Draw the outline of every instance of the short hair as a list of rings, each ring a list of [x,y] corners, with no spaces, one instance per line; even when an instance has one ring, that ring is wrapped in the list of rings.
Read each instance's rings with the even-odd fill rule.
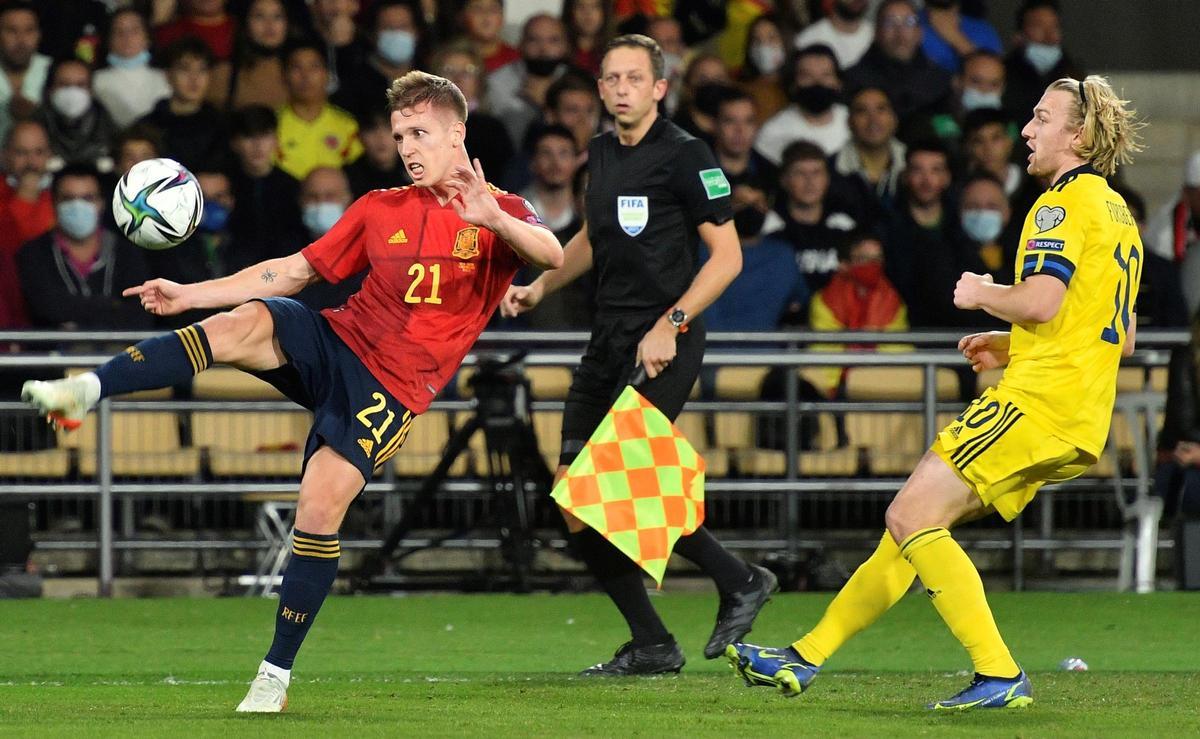
[[[931,138],[915,142],[907,147],[905,154],[905,160],[906,166],[910,165],[915,154],[922,153],[934,153],[942,156],[948,167],[951,162],[951,157],[950,152],[946,145],[940,140]]]
[[[883,15],[883,11],[890,6],[900,4],[906,5],[914,14],[919,14],[919,10],[914,0],[882,0],[876,10],[875,21],[875,27],[877,31],[882,22]]]
[[[781,155],[780,168],[781,172],[798,162],[816,160],[822,162],[828,168],[828,162],[825,152],[816,144],[807,140],[801,139],[792,142],[785,147]]]
[[[137,122],[119,131],[113,138],[111,149],[115,156],[127,144],[134,141],[144,141],[150,144],[156,155],[162,154],[164,146],[162,135],[159,129],[150,124]]]
[[[567,140],[570,144],[573,151],[575,146],[575,140],[571,130],[560,124],[547,124],[534,128],[528,137],[527,146],[528,151],[532,152],[542,140],[555,137]]]
[[[1051,83],[1046,90],[1064,91],[1069,94],[1068,126],[1081,129],[1080,143],[1074,150],[1075,154],[1091,164],[1101,174],[1107,177],[1115,174],[1119,165],[1132,162],[1132,154],[1144,150],[1138,133],[1146,124],[1139,120],[1135,110],[1127,107],[1130,101],[1121,99],[1112,88],[1107,79],[1098,75],[1090,75],[1081,81],[1070,78],[1062,78]]]
[[[756,106],[756,101],[754,97],[744,89],[739,87],[726,87],[718,101],[716,111],[719,116],[722,107],[734,102],[748,102]]]
[[[322,46],[308,39],[299,39],[286,44],[282,56],[283,66],[286,68],[291,65],[293,59],[296,54],[306,50],[311,51],[318,57],[322,66],[328,70],[329,66],[329,62],[326,51]]]
[[[653,38],[642,34],[625,34],[616,37],[609,41],[605,48],[605,57],[611,51],[618,48],[629,48],[642,49],[649,54],[654,81],[665,78],[665,64],[661,47]]]
[[[964,118],[962,126],[962,139],[966,140],[984,128],[991,125],[998,125],[1007,130],[1011,120],[1002,110],[991,108],[979,108],[969,112]]]
[[[413,70],[394,80],[387,92],[387,109],[389,113],[412,108],[421,103],[443,108],[453,113],[459,121],[466,122],[468,115],[467,103],[463,94],[455,84],[446,78],[418,70]]]
[[[960,70],[964,70],[968,64],[978,59],[991,59],[1003,67],[1005,62],[1001,55],[989,49],[981,48],[977,48],[961,58]]]
[[[52,180],[51,189],[52,199],[58,200],[60,188],[63,180],[70,177],[89,177],[96,182],[98,189],[101,188],[101,174],[94,165],[81,162],[77,162],[66,165],[55,173]]]
[[[15,119],[4,134],[0,149],[6,150],[10,148],[14,137],[19,128],[25,126],[34,126],[40,129],[49,142],[49,132],[44,124],[38,120],[33,118]]]
[[[1016,29],[1019,31],[1023,29],[1026,18],[1032,11],[1040,9],[1050,9],[1057,15],[1061,17],[1061,8],[1057,0],[1025,0],[1018,8],[1015,15]]]
[[[837,252],[838,260],[842,262],[849,262],[850,257],[855,248],[867,241],[874,241],[883,244],[883,240],[881,236],[876,230],[865,227],[856,227],[840,236],[837,241]]]
[[[51,94],[51,86],[58,71],[63,67],[69,64],[81,65],[87,72],[89,81],[93,75],[92,67],[82,60],[76,57],[59,57],[53,61],[47,72],[46,83],[43,88],[43,98],[48,101]]]
[[[384,10],[394,7],[406,8],[410,13],[418,34],[421,34],[424,29],[424,14],[415,7],[413,0],[376,0],[358,27],[374,31],[377,27],[380,16]]]
[[[855,88],[846,98],[847,107],[852,106],[855,99],[866,92],[877,92],[883,96],[895,114],[896,109],[896,105],[887,89],[877,84],[866,84],[862,86]]]
[[[0,18],[11,12],[24,11],[32,13],[40,27],[40,18],[34,5],[30,0],[4,0],[4,2],[0,2]]]
[[[987,182],[994,185],[1007,197],[1007,193],[1005,193],[1005,185],[997,176],[990,172],[982,170],[979,170],[968,176],[961,186],[963,192],[972,185],[978,182]]]
[[[798,49],[795,55],[791,69],[793,78],[799,66],[800,60],[806,57],[813,56],[819,56],[828,58],[831,62],[835,73],[841,79],[841,67],[836,54],[830,46],[820,43],[813,43]]]
[[[545,99],[545,110],[556,110],[563,95],[568,92],[585,92],[594,99],[599,100],[595,82],[579,71],[569,70],[552,83],[547,89]]]
[[[161,61],[163,67],[169,69],[189,57],[200,58],[209,69],[215,64],[215,58],[211,49],[205,42],[194,36],[184,36],[171,43],[163,50]]]
[[[256,137],[277,131],[278,120],[274,111],[269,107],[262,105],[250,105],[235,110],[230,116],[230,134],[232,138],[243,138]]]

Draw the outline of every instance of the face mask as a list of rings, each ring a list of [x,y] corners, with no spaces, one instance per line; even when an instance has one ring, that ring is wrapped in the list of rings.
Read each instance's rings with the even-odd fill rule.
[[[114,53],[108,53],[107,60],[109,66],[115,69],[136,69],[145,67],[149,64],[151,57],[149,50],[144,50],[140,53],[130,57],[126,57],[120,56]]]
[[[1046,74],[1058,64],[1062,57],[1062,50],[1060,46],[1035,43],[1026,43],[1024,54],[1026,59],[1040,76]]]
[[[737,234],[741,237],[745,238],[757,236],[762,230],[766,218],[766,214],[754,207],[744,207],[734,212],[734,223]]]
[[[781,46],[770,44],[756,44],[750,47],[749,54],[751,60],[760,73],[771,74],[779,70],[784,60],[785,51]]]
[[[414,57],[416,45],[416,37],[413,32],[405,30],[386,30],[380,32],[377,43],[377,51],[381,57],[391,64],[401,65],[409,63]]]
[[[832,107],[839,97],[839,91],[833,88],[821,85],[807,85],[795,89],[792,95],[793,101],[805,111],[817,115],[825,113]]]
[[[86,88],[75,86],[65,86],[52,91],[50,98],[50,103],[53,108],[66,118],[73,120],[79,118],[87,111],[91,104],[91,95]]]
[[[69,237],[75,240],[82,240],[94,234],[97,230],[99,211],[94,204],[82,199],[73,199],[59,202],[55,208],[57,223]]]
[[[548,77],[554,74],[554,73],[562,62],[560,58],[552,58],[548,59],[540,58],[523,58],[528,74],[539,77]]]
[[[53,176],[49,173],[44,173],[40,175],[38,186],[40,191],[45,191],[52,185]],[[20,185],[20,179],[17,175],[9,174],[5,178],[8,185],[15,190]]]
[[[324,201],[303,206],[302,221],[306,228],[316,237],[322,236],[330,230],[343,214],[344,208],[341,204],[333,202]]]
[[[979,243],[990,243],[998,237],[1003,227],[1001,211],[986,209],[971,209],[962,211],[961,221],[962,226],[969,238]]]
[[[207,200],[205,201],[201,219],[198,225],[199,230],[210,233],[214,233],[223,230],[229,219],[231,210],[219,202]]]
[[[963,90],[961,101],[964,111],[972,111],[978,109],[1001,109],[1001,93],[987,93],[981,92],[974,88],[968,87]]]
[[[870,289],[877,287],[883,278],[883,263],[876,261],[866,263],[854,264],[849,267],[848,272],[850,278],[863,287]]]
[[[676,74],[682,66],[682,57],[678,54],[670,52],[663,52],[663,68],[664,66],[663,78],[669,80],[674,78]]]

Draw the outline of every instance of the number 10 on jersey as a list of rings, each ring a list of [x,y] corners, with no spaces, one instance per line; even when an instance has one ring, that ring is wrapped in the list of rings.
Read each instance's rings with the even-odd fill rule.
[[[1116,345],[1120,344],[1122,335],[1127,335],[1130,319],[1130,300],[1133,289],[1134,281],[1140,279],[1141,258],[1136,244],[1131,244],[1127,256],[1123,256],[1122,248],[1119,243],[1114,250],[1114,257],[1122,273],[1117,285],[1114,296],[1114,313],[1109,326],[1103,329],[1100,336],[1101,340]],[[1118,317],[1121,323],[1121,330],[1117,329]]]

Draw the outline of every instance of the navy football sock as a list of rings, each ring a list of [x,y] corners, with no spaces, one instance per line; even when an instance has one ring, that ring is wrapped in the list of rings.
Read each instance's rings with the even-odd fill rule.
[[[338,568],[340,548],[338,534],[320,535],[309,534],[296,529],[293,533],[293,546],[291,558],[284,572],[277,614],[274,639],[265,660],[278,667],[288,670],[292,668],[297,653],[316,615],[333,584]]]
[[[590,570],[617,607],[629,626],[633,642],[637,645],[659,644],[670,641],[672,637],[654,609],[647,594],[641,570],[633,561],[592,528],[570,535],[577,550]]]
[[[169,387],[189,381],[193,376],[211,365],[213,357],[204,329],[197,323],[182,329],[145,340],[127,349],[94,371],[100,381],[101,397],[109,397],[136,391]]]
[[[722,594],[736,593],[746,589],[751,577],[751,571],[743,561],[728,552],[705,527],[701,526],[693,534],[677,539],[674,551],[699,566],[703,572],[713,580]]]

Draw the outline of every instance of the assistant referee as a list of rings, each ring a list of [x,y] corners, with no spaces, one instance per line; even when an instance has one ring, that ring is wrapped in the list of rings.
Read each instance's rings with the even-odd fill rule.
[[[511,317],[534,308],[546,296],[595,268],[597,314],[586,352],[574,375],[565,406],[557,482],[564,474],[640,364],[649,378],[638,390],[672,421],[678,416],[698,376],[704,353],[705,331],[697,316],[721,294],[741,269],[741,248],[732,220],[729,183],[707,146],[658,114],[658,105],[667,92],[662,51],[654,39],[636,34],[617,37],[606,46],[598,89],[617,130],[594,137],[589,146],[590,179],[586,196],[586,224],[565,246],[563,267],[543,274],[529,286],[510,288],[500,308]],[[591,528],[564,512],[576,548],[628,623],[632,638],[610,660],[582,671],[584,676],[678,673],[685,661],[681,650],[652,607],[638,566]],[[716,625],[704,653],[711,660],[749,631],[754,619],[777,585],[772,573],[730,555],[704,527],[678,541],[674,551],[696,563],[715,583],[721,596]],[[700,241],[710,248],[710,258],[698,272]]]

